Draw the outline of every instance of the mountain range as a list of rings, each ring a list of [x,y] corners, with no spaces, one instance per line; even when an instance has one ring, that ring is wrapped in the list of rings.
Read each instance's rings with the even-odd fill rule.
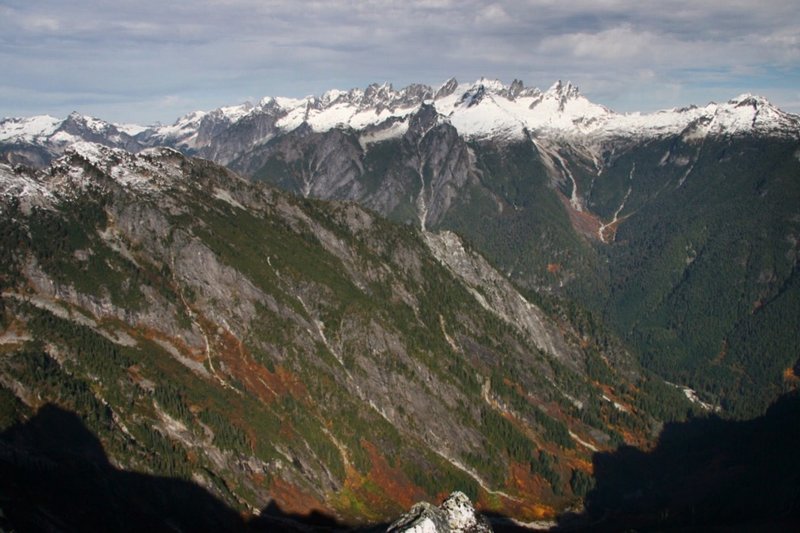
[[[62,120],[44,116],[0,121],[3,325],[0,391],[4,396],[4,450],[28,453],[15,427],[49,402],[78,414],[119,468],[192,479],[233,508],[256,514],[277,506],[288,513],[323,513],[351,525],[391,520],[415,501],[463,491],[483,508],[523,521],[551,518],[592,491],[592,456],[622,444],[650,446],[664,423],[707,412],[738,419],[761,415],[778,396],[797,387],[800,362],[800,117],[780,111],[762,98],[745,94],[727,102],[644,114],[619,114],[589,101],[571,84],[558,82],[546,91],[483,79],[466,85],[450,79],[440,87],[376,85],[300,99],[278,98],[189,114],[170,126],[117,125],[74,113]],[[47,523],[53,511],[42,502],[39,518]]]
[[[365,89],[331,90],[318,97],[294,98],[266,97],[257,102],[224,107],[211,111],[196,111],[180,118],[170,126],[146,126],[110,123],[74,112],[62,120],[47,115],[24,118],[7,118],[0,121],[0,140],[8,152],[12,146],[21,153],[27,148],[40,154],[39,163],[62,153],[65,147],[78,140],[97,142],[135,152],[149,146],[169,146],[228,165],[235,159],[301,126],[318,133],[336,129],[358,131],[360,145],[365,146],[404,136],[412,118],[428,106],[435,111],[438,124],[451,124],[463,138],[471,140],[516,141],[530,136],[574,141],[599,146],[604,140],[622,138],[656,138],[674,135],[759,135],[796,137],[799,117],[780,111],[762,97],[743,94],[723,104],[711,103],[703,107],[692,106],[647,114],[635,113],[620,114],[586,99],[573,84],[558,81],[545,91],[525,86],[519,79],[507,86],[496,80],[481,79],[472,84],[460,84],[453,78],[437,88],[416,84],[395,91],[390,84],[373,84]]]

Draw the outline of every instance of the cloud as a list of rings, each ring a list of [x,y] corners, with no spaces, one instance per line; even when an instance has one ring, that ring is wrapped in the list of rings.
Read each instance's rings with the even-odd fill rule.
[[[711,99],[728,90],[728,96],[769,85],[776,94],[792,95],[800,67],[800,10],[784,0],[764,0],[756,4],[748,0],[665,0],[655,3],[627,0],[498,0],[490,3],[480,0],[315,0],[304,2],[277,0],[197,0],[193,2],[111,0],[41,1],[33,2],[11,1],[0,7],[0,66],[4,74],[4,101],[0,103],[0,114],[14,115],[39,103],[41,112],[64,114],[63,99],[48,94],[114,95],[120,106],[103,102],[116,120],[169,121],[193,108],[230,104],[241,94],[299,96],[337,87],[363,86],[373,81],[438,83],[453,75],[467,80],[485,76],[524,80],[543,87],[558,79],[573,79],[596,101],[627,110],[639,105],[649,109],[694,102],[675,100],[705,94]],[[171,95],[179,97],[169,105],[156,104]],[[782,75],[786,89],[776,90]]]
[[[610,61],[627,61],[633,58],[639,57],[643,58],[647,57],[657,61],[661,50],[669,46],[652,33],[637,31],[627,25],[620,27],[612,28],[595,33],[573,33],[544,38],[539,46],[539,52],[543,54],[557,53],[562,56],[567,55],[579,59]]]

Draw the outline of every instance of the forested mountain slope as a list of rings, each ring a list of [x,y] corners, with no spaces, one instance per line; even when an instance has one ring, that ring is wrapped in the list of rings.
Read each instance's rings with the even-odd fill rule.
[[[642,444],[657,433],[661,420],[684,416],[689,405],[679,391],[648,374],[622,345],[586,316],[548,299],[544,309],[525,297],[484,259],[451,232],[434,233],[388,222],[352,203],[330,203],[299,198],[243,179],[223,168],[162,147],[135,154],[90,143],[76,143],[44,171],[0,166],[2,298],[0,377],[3,412],[2,460],[10,472],[27,471],[27,457],[50,457],[15,429],[48,404],[78,415],[115,469],[179,478],[202,486],[227,506],[248,514],[274,507],[288,513],[322,513],[347,523],[369,523],[392,519],[415,502],[461,489],[485,508],[527,520],[551,516],[589,490],[592,453],[621,443]],[[3,500],[35,505],[42,521],[71,521],[44,496],[16,496],[13,490]],[[116,472],[97,462],[100,472]]]

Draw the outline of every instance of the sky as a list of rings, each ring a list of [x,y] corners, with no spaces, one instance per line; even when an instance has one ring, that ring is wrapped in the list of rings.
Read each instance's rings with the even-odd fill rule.
[[[397,89],[416,82],[437,86],[452,76],[465,83],[485,76],[509,83],[515,79],[545,90],[557,80],[572,81],[588,99],[621,112],[646,111],[726,100],[745,92],[763,95],[783,110],[800,114],[800,8],[795,0],[659,0],[511,0],[492,2],[485,0],[326,0],[322,1],[244,0],[0,0],[0,117],[48,114],[62,118],[73,110],[110,121],[141,124],[170,123],[186,113],[275,96],[299,97],[389,81]]]

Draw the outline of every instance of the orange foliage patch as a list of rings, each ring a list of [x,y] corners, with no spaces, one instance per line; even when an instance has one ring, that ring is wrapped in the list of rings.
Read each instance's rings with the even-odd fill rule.
[[[794,368],[790,367],[785,369],[783,373],[783,378],[786,382],[794,384],[800,383],[800,377],[795,372]]]
[[[506,487],[512,492],[522,495],[523,502],[500,496],[499,502],[496,496],[492,496],[482,491],[476,503],[476,508],[481,511],[494,511],[527,521],[550,519],[556,516],[555,509],[541,502],[549,496],[549,484],[537,475],[531,473],[527,465],[513,462],[510,467],[509,476]]]
[[[520,463],[512,462],[509,471],[509,476],[507,486],[514,489],[518,494],[524,494],[527,498],[541,501],[542,497],[549,488],[549,484],[539,476],[531,472],[528,465]]]
[[[313,495],[303,491],[281,478],[276,478],[270,489],[270,494],[284,513],[294,514],[308,516],[315,512],[333,516],[334,513]]]
[[[132,382],[137,385],[143,387],[146,382],[141,373],[141,368],[137,364],[130,366],[127,370],[128,374]]]
[[[351,503],[347,498],[354,498],[372,514],[374,519],[378,519],[388,516],[394,516],[406,511],[414,504],[427,498],[425,491],[411,482],[400,468],[392,468],[376,446],[370,442],[362,439],[360,445],[368,454],[371,464],[370,470],[367,475],[362,475],[351,465],[347,465],[345,482],[346,492],[350,495],[343,500],[344,505],[349,507]]]
[[[198,461],[198,456],[196,451],[192,449],[188,449],[190,450],[187,450],[186,454],[188,461],[192,464],[196,464]]]
[[[594,470],[593,462],[583,459],[579,458],[575,458],[568,461],[570,468],[580,470],[588,474],[592,475]]]
[[[561,269],[561,264],[559,263],[548,263],[547,266],[547,271],[554,274],[559,272]]]
[[[285,368],[278,366],[273,373],[262,365],[256,362],[243,343],[230,332],[224,329],[217,329],[215,334],[209,339],[212,343],[212,362],[218,361],[223,364],[226,372],[245,385],[246,389],[265,403],[270,403],[280,396],[290,395],[298,399],[307,401],[307,390],[298,377]],[[211,330],[210,324],[202,324],[206,331]]]
[[[595,215],[586,211],[577,211],[572,207],[568,198],[563,194],[559,192],[558,195],[568,214],[571,224],[576,231],[593,240],[598,240],[599,236],[599,230],[601,226],[601,220]]]
[[[723,340],[721,346],[720,350],[716,357],[712,361],[713,364],[718,364],[722,362],[726,356],[728,351],[728,345],[727,340]]]
[[[378,485],[391,500],[402,508],[409,508],[415,503],[424,499],[426,495],[425,491],[411,482],[401,469],[391,467],[375,445],[368,441],[362,440],[361,445],[368,453],[372,466],[367,478]]]

